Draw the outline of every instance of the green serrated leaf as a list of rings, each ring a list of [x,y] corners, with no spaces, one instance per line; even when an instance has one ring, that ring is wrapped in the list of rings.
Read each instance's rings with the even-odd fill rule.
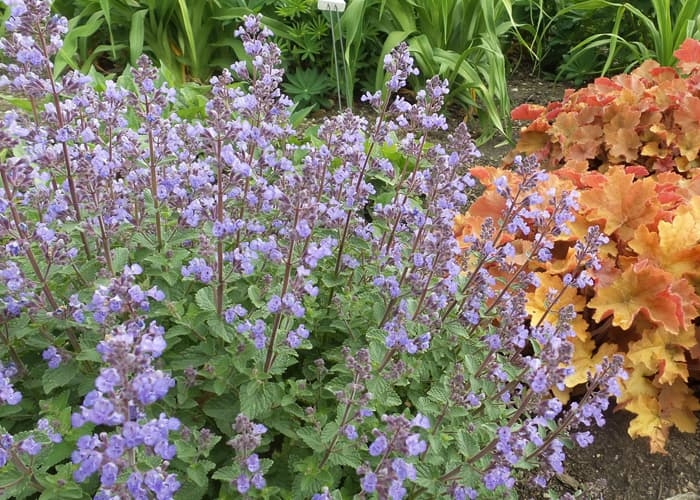
[[[342,275],[338,276],[334,274],[330,273],[326,273],[321,276],[321,281],[323,285],[327,288],[332,288],[345,285],[348,280],[347,276]]]
[[[204,487],[208,485],[208,473],[217,466],[214,462],[204,460],[198,462],[191,465],[187,468],[187,474],[188,478],[194,482],[197,486]]]
[[[288,367],[295,365],[298,361],[296,355],[296,351],[292,352],[283,352],[274,357],[274,361],[269,371],[270,375],[280,375],[286,372]]]
[[[277,383],[271,382],[264,382],[255,380],[251,380],[241,386],[240,395],[241,412],[245,413],[249,418],[253,419],[262,417],[271,413],[274,406],[278,406],[279,402],[285,392]]]
[[[330,444],[335,437],[338,433],[339,427],[335,421],[332,421],[325,425],[321,433],[321,438],[324,443]]]
[[[0,498],[7,499],[24,498],[34,491],[29,487],[31,476],[23,474],[14,467],[4,467],[0,469],[0,492],[2,492]]]
[[[200,289],[196,292],[195,297],[195,302],[199,308],[203,311],[212,312],[216,312],[216,306],[214,300],[214,296],[213,289],[207,286]]]
[[[229,328],[226,324],[220,317],[217,316],[212,318],[207,319],[206,322],[209,332],[212,336],[223,340],[227,343],[229,343],[233,340],[233,336]]]
[[[374,395],[374,399],[381,402],[386,407],[398,406],[402,404],[402,400],[386,380],[378,377],[375,377],[368,380],[366,383],[368,391]]]
[[[439,404],[440,405],[444,405],[449,403],[449,395],[447,391],[442,387],[434,386],[429,389],[427,393],[431,400]]]
[[[344,446],[336,446],[330,455],[328,461],[331,465],[342,466],[347,466],[356,469],[362,464],[362,459],[357,449],[353,446]]]
[[[432,416],[437,416],[440,412],[440,406],[436,404],[426,397],[419,397],[416,402],[416,407],[418,411],[422,414]]]
[[[229,435],[232,433],[231,422],[234,416],[240,412],[239,400],[237,396],[230,394],[224,394],[210,399],[203,405],[202,410],[205,415],[215,419],[219,428],[224,434]]]
[[[474,433],[470,433],[465,431],[461,431],[456,434],[456,440],[455,440],[459,453],[464,457],[470,457],[476,454],[479,450],[479,444],[477,435]]]
[[[194,499],[205,498],[209,485],[200,486],[193,482],[195,481],[185,480],[177,492],[176,498],[190,499]]]
[[[320,434],[317,430],[309,427],[303,427],[296,430],[297,437],[303,441],[307,446],[316,452],[324,452],[326,449]]]
[[[378,325],[383,318],[386,312],[386,305],[381,301],[378,300],[373,302],[372,307],[372,314],[373,322]]]
[[[96,363],[101,363],[102,359],[99,353],[94,349],[94,345],[92,346],[86,346],[81,344],[82,349],[79,353],[75,355],[75,359],[79,361],[92,361]]]
[[[272,428],[288,437],[293,439],[296,438],[296,433],[298,425],[290,416],[290,414],[298,418],[302,418],[304,416],[303,409],[297,406],[300,411],[297,412],[289,411],[289,407],[285,407],[283,411],[275,411],[266,419],[265,423],[268,427]]]
[[[293,486],[293,498],[310,498],[325,486],[329,486],[335,484],[335,480],[332,474],[325,468],[321,470],[318,466],[318,460],[314,455],[302,460],[295,468],[299,474],[296,474]]]
[[[60,365],[54,369],[49,369],[44,372],[42,376],[42,383],[45,394],[49,394],[54,389],[58,387],[62,387],[66,385],[74,379],[78,372],[76,363],[72,362],[68,362]]]
[[[120,247],[112,249],[112,265],[115,272],[121,272],[128,263],[129,262],[130,252],[127,248]]]
[[[41,494],[39,498],[42,500],[58,499],[80,499],[84,498],[85,493],[81,487],[76,482],[72,480],[72,474],[73,464],[63,464],[56,467],[57,473],[49,475],[47,474],[37,474],[35,477],[45,489]]]
[[[231,465],[220,468],[211,475],[213,479],[222,481],[227,482],[234,482],[237,478],[240,473],[240,467]]]
[[[213,341],[211,342],[203,342],[188,348],[180,352],[179,355],[170,360],[169,361],[169,367],[174,370],[181,370],[190,367],[200,367],[212,359],[216,352],[216,348],[212,345]]]
[[[258,286],[254,285],[248,286],[248,297],[256,308],[261,308],[265,306],[265,302],[261,296],[261,292]]]
[[[174,443],[176,447],[177,451],[177,457],[185,462],[189,462],[193,459],[198,456],[198,451],[196,447],[192,444],[188,442],[181,440],[175,440]]]

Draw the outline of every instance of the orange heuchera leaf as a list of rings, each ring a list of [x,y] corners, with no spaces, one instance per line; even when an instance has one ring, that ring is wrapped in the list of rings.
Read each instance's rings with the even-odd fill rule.
[[[621,380],[622,396],[618,401],[617,409],[623,408],[637,415],[629,424],[628,433],[632,438],[643,437],[649,438],[651,451],[655,453],[665,453],[665,445],[671,425],[663,421],[658,400],[659,388],[649,378],[643,367],[630,367],[627,359],[626,366],[628,374],[628,380]]]
[[[591,339],[583,340],[577,336],[569,339],[574,348],[574,353],[571,366],[575,371],[565,379],[565,385],[570,388],[575,387],[580,384],[586,383],[588,379],[588,374],[595,373],[596,368],[602,361],[606,357],[610,358],[619,351],[618,347],[614,344],[606,343],[601,344],[596,351],[596,342]]]
[[[700,401],[693,395],[693,391],[684,383],[678,381],[670,386],[662,387],[658,398],[661,411],[660,415],[666,421],[672,422],[680,431],[691,433],[695,431],[698,419],[693,412],[700,410]]]
[[[536,131],[529,128],[522,131],[517,144],[516,149],[525,154],[529,154],[540,153],[548,147],[550,139],[548,134],[544,131]],[[548,124],[546,128],[550,128]]]
[[[479,235],[481,223],[486,217],[491,217],[497,225],[506,208],[506,203],[505,199],[493,190],[487,190],[478,199],[473,202],[468,211],[468,215],[479,219],[476,231],[475,235]]]
[[[677,214],[671,223],[661,221],[658,227],[660,246],[664,267],[678,277],[684,276],[697,280],[700,276],[700,222],[700,218],[691,212]]]
[[[606,132],[606,141],[610,144],[608,151],[611,157],[611,163],[633,162],[637,160],[639,155],[639,149],[642,144],[635,130],[627,128],[620,128],[612,132],[613,131]]]
[[[681,132],[678,136],[677,143],[680,153],[686,158],[688,162],[693,162],[698,156],[698,150],[700,150],[700,140],[698,137],[700,130],[700,98],[692,95],[685,95],[679,107],[674,114],[675,123],[680,127]],[[679,170],[684,171],[680,167]]]
[[[526,310],[530,315],[532,324],[538,324],[546,314],[545,320],[552,324],[556,324],[558,320],[558,312],[561,308],[570,304],[574,305],[574,310],[578,313],[582,312],[586,304],[585,298],[577,294],[576,288],[571,287],[567,287],[557,302],[550,307],[547,302],[548,296],[550,290],[562,290],[564,287],[562,280],[559,276],[550,275],[545,273],[535,273],[540,281],[540,285],[532,291],[527,294],[527,299]],[[586,339],[587,323],[579,313],[571,325],[579,338]]]
[[[642,261],[625,269],[619,277],[607,286],[602,286],[597,289],[595,297],[589,301],[588,306],[596,310],[593,316],[594,321],[599,322],[608,317],[613,316],[612,324],[626,330],[630,328],[636,316],[641,312],[648,318],[658,324],[660,322],[657,318],[667,319],[676,317],[680,305],[668,299],[668,291],[672,281],[672,276],[668,273],[657,267],[650,265],[648,261]]]
[[[635,181],[633,175],[626,174],[621,167],[612,167],[606,177],[606,183],[581,193],[581,207],[588,210],[588,220],[594,222],[605,220],[604,232],[609,235],[616,232],[622,241],[629,241],[634,235],[634,231],[638,226],[655,222],[660,206],[656,196],[654,179],[648,178]]]
[[[630,401],[624,408],[638,415],[630,422],[628,429],[628,433],[632,438],[643,437],[649,438],[650,450],[653,453],[666,454],[665,445],[667,441],[671,425],[661,417],[659,404],[656,398],[647,396],[643,396]]]
[[[573,182],[576,188],[581,189],[595,188],[603,186],[608,182],[607,176],[597,171],[581,171],[576,164],[571,167],[573,168],[563,168],[556,171],[555,173],[558,177],[568,179]]]
[[[657,324],[661,324],[672,333],[677,334],[682,330],[690,327],[694,318],[698,316],[698,304],[700,304],[700,298],[696,295],[693,287],[684,279],[672,281],[670,287],[658,296],[659,300],[666,301],[665,307],[656,307],[648,312],[648,317]]]
[[[674,55],[679,61],[678,65],[683,72],[688,73],[692,72],[696,68],[700,67],[700,42],[691,38],[687,38],[674,53]]]
[[[525,120],[530,121],[534,120],[544,113],[546,109],[544,106],[527,103],[525,103],[518,106],[511,111],[511,118],[514,120]]]
[[[656,175],[657,184],[656,189],[657,195],[661,204],[668,210],[673,210],[677,207],[682,204],[688,199],[692,198],[693,195],[691,190],[692,186],[686,186],[686,180],[675,172],[663,172]]]
[[[672,384],[678,379],[688,381],[688,372],[685,357],[685,349],[681,346],[674,344],[673,336],[661,328],[646,330],[642,333],[642,337],[639,341],[631,342],[628,346],[627,359],[635,365],[635,369],[639,369],[640,365],[646,368],[645,373],[657,375],[655,381],[664,384]]]
[[[469,174],[480,182],[482,185],[487,186],[493,183],[496,168],[491,166],[475,166],[469,169]]]
[[[635,232],[634,238],[629,242],[629,247],[639,255],[650,259],[678,279],[687,278],[697,282],[700,278],[700,227],[700,211],[696,214],[691,207],[692,205],[679,207],[674,218],[670,222],[662,221],[658,223],[657,231],[650,231],[646,226],[640,226]],[[698,207],[700,210],[700,197],[696,197],[698,201]]]
[[[549,133],[555,138],[565,152],[566,159],[583,160],[594,159],[601,150],[601,138],[604,131],[599,124],[593,124],[589,125],[581,123],[580,119],[580,115],[578,111],[572,112],[564,112],[560,113],[554,122]]]

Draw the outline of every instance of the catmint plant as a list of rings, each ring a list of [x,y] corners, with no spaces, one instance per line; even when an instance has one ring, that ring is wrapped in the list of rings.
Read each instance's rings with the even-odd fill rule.
[[[518,158],[511,173],[493,181],[505,209],[499,218],[487,218],[466,238],[455,238],[454,223],[480,188],[468,171],[479,154],[464,123],[449,132],[442,110],[449,83],[433,77],[410,103],[397,92],[417,70],[404,43],[386,56],[387,89],[363,97],[377,117],[369,119],[345,110],[307,131],[293,128],[294,103],[281,92],[281,54],[259,16],[247,16],[236,33],[248,55],[198,90],[206,99],[195,119],[181,112],[185,93],[171,87],[146,56],[117,80],[71,73],[54,76],[52,63],[67,27],[44,0],[12,0],[2,48],[6,59],[0,66],[0,90],[21,105],[4,112],[0,136],[0,399],[4,416],[0,436],[0,489],[15,497],[176,498],[182,494],[196,498],[470,498],[512,495],[522,481],[542,486],[563,469],[566,450],[591,443],[590,425],[603,425],[603,413],[622,373],[620,357],[605,360],[590,376],[580,398],[565,403],[559,399],[572,366],[573,306],[563,303],[564,289],[587,291],[599,266],[596,254],[606,238],[594,227],[581,243],[564,239],[577,206],[577,194],[549,188],[547,174],[530,158]],[[549,290],[543,319],[533,320],[527,311],[527,292],[540,286],[533,269],[548,264],[555,244],[572,246],[576,260],[561,289]],[[448,135],[444,145],[436,142],[436,134]]]
[[[162,355],[166,345],[163,328],[154,321],[146,324],[146,318],[139,313],[150,310],[149,298],[162,301],[163,293],[154,287],[144,292],[134,280],[143,270],[136,264],[126,267],[122,275],[96,290],[91,301],[86,307],[104,332],[104,339],[95,347],[104,365],[95,380],[94,389],[86,394],[78,412],[72,413],[71,422],[73,427],[79,428],[88,423],[105,428],[113,428],[115,432],[102,432],[84,435],[79,438],[70,459],[79,467],[73,473],[74,481],[81,483],[94,474],[99,474],[100,486],[96,498],[130,497],[135,498],[149,498],[149,492],[157,498],[170,498],[181,486],[175,475],[167,472],[167,467],[176,454],[175,446],[169,440],[169,433],[180,428],[180,421],[161,412],[157,418],[147,419],[145,408],[164,398],[175,382],[167,373],[153,367],[153,362]],[[139,466],[139,449],[162,460],[156,466],[144,471]]]

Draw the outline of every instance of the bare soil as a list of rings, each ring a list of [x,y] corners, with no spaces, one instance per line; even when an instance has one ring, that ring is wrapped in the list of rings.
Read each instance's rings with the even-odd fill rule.
[[[565,492],[582,499],[629,500],[663,500],[671,498],[675,500],[700,500],[700,425],[694,434],[682,433],[673,428],[668,442],[666,455],[650,454],[647,442],[642,439],[632,440],[627,433],[628,423],[635,415],[624,411],[610,412],[605,427],[593,430],[596,442],[584,449],[568,450],[565,474],[553,480],[551,486],[553,491],[551,496],[535,489],[520,491],[521,498],[555,498]],[[538,79],[526,74],[513,74],[509,80],[511,103],[513,107],[525,102],[545,105],[549,102],[562,99],[567,85]],[[510,152],[513,145],[502,137],[496,137],[479,147],[483,156],[478,163],[485,165],[499,165],[503,156]],[[700,394],[700,384],[695,381],[696,393]],[[516,135],[521,124],[515,124],[513,130]]]

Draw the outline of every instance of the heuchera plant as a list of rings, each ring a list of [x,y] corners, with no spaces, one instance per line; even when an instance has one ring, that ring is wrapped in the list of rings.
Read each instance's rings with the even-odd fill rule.
[[[597,223],[611,240],[601,251],[601,266],[584,291],[566,298],[582,314],[575,323],[575,374],[566,379],[568,388],[584,382],[592,364],[616,352],[625,353],[629,380],[623,383],[618,405],[638,415],[629,426],[629,435],[649,437],[652,451],[662,452],[671,426],[686,432],[695,432],[700,402],[686,382],[700,378],[700,331],[697,326],[700,313],[700,195],[698,114],[700,99],[700,42],[689,39],[675,52],[678,68],[664,67],[648,60],[630,74],[598,79],[582,90],[568,91],[563,101],[543,107],[524,105],[513,111],[513,118],[533,120],[522,132],[516,151],[535,154],[553,172],[554,188],[581,191],[580,203],[571,236],[555,246],[554,259],[545,266],[529,269],[538,273],[543,285],[557,287],[576,264],[567,240],[585,237],[589,225]],[[468,218],[500,213],[501,205],[488,206],[485,201],[497,198],[494,192],[475,204],[456,230],[458,235],[468,231]],[[530,293],[528,308],[541,310],[544,286]],[[477,177],[488,186],[500,173],[483,169]]]
[[[581,241],[568,240],[577,264],[563,284],[544,293],[548,315],[530,317],[525,293],[542,285],[528,264],[546,265],[574,217],[577,192],[541,191],[549,177],[530,159],[517,162],[510,179],[497,178],[494,185],[503,209],[458,242],[453,236],[454,217],[465,209],[475,181],[466,169],[478,154],[464,124],[453,131],[445,147],[428,142],[431,132],[447,128],[440,111],[448,84],[431,78],[412,104],[395,95],[414,71],[406,45],[398,47],[386,60],[388,90],[364,97],[380,116],[373,125],[347,111],[324,121],[314,134],[303,135],[290,126],[291,101],[280,92],[280,53],[257,17],[247,17],[237,33],[250,57],[213,79],[203,120],[178,116],[178,92],[166,86],[146,57],[120,82],[94,83],[76,72],[52,79],[52,59],[68,26],[41,0],[14,1],[1,48],[9,61],[1,65],[0,87],[15,106],[4,113],[0,139],[0,301],[0,399],[0,492],[10,498],[105,498],[405,498],[509,496],[519,480],[545,487],[551,475],[562,472],[565,448],[592,442],[587,426],[602,424],[609,397],[616,394],[623,358],[613,356],[590,368],[584,395],[566,405],[555,396],[572,370],[574,306],[567,302],[573,290],[586,287],[598,264],[597,250],[606,240],[594,226]],[[523,233],[531,244],[525,257],[515,250]]]

